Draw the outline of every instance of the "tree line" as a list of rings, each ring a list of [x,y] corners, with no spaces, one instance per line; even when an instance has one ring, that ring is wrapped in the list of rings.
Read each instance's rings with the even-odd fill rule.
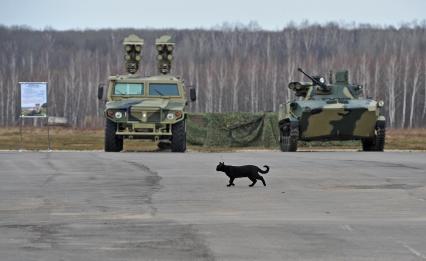
[[[266,31],[259,28],[243,27],[234,28],[226,27],[208,30],[194,29],[188,30],[120,29],[55,31],[50,29],[38,30],[22,27],[0,27],[0,126],[15,126],[19,121],[19,96],[18,81],[47,81],[49,85],[49,115],[67,118],[69,123],[75,128],[93,128],[103,126],[103,102],[97,101],[97,87],[99,83],[106,83],[108,75],[125,74],[121,41],[131,32],[145,39],[140,72],[145,75],[157,74],[154,40],[164,34],[171,34],[176,44],[171,74],[182,76],[187,85],[196,86],[198,98],[197,102],[188,104],[190,112],[229,112],[240,111],[247,112],[278,111],[279,104],[295,97],[287,87],[289,81],[306,80],[296,69],[301,66],[307,73],[327,75],[330,70],[349,69],[350,81],[364,86],[365,96],[384,100],[388,126],[393,128],[426,127],[426,25],[379,28],[367,25],[347,28],[331,23],[326,25],[307,25],[300,27],[290,25],[279,31]]]

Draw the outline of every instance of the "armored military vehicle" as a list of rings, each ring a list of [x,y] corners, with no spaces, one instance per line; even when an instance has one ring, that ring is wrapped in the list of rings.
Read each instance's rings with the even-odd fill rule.
[[[105,135],[105,152],[118,152],[123,150],[123,139],[146,139],[158,142],[160,147],[170,147],[172,152],[184,152],[186,148],[186,117],[185,108],[187,104],[184,79],[170,75],[171,65],[175,43],[171,42],[171,36],[163,36],[156,40],[155,47],[157,51],[158,67],[159,74],[155,76],[146,76],[136,75],[142,58],[141,54],[144,44],[144,40],[135,35],[130,35],[122,41],[125,52],[124,58],[128,74],[112,76],[108,79],[106,107],[104,113],[106,118]],[[103,85],[98,88],[98,98],[103,99]],[[195,101],[195,90],[190,88],[190,100]]]
[[[325,78],[320,76],[311,76],[305,73],[302,69],[298,68],[298,71],[305,75],[312,82],[290,82],[288,88],[295,92],[295,96],[299,98],[282,105],[281,103],[278,117],[280,133],[280,147],[282,151],[297,151],[298,140],[307,141],[348,140],[361,140],[363,151],[383,151],[385,140],[385,117],[381,114],[380,110],[384,105],[383,101],[376,101],[372,99],[359,97],[362,93],[362,85],[349,84],[349,76],[348,71],[340,71],[335,74],[335,82],[333,82],[331,73],[330,81],[327,85]]]

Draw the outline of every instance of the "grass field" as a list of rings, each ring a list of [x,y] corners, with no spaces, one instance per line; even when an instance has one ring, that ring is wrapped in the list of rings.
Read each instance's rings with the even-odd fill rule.
[[[50,131],[51,141],[51,148],[54,150],[103,150],[103,130],[99,129],[95,130],[84,130],[56,127],[51,127]],[[47,132],[47,128],[23,128],[23,134],[22,147],[21,144],[20,133],[18,128],[2,128],[0,131],[0,150],[46,150],[48,146]],[[385,150],[426,150],[426,129],[391,129],[387,130]],[[346,149],[350,149],[354,150],[361,149],[360,141],[350,141],[348,142],[321,142],[299,143],[300,150]],[[157,151],[156,143],[144,141],[134,140],[132,141],[126,141],[124,146],[126,151]],[[246,148],[236,147],[232,148],[214,147],[189,146],[190,150],[211,152],[226,151],[232,151],[244,149],[264,149],[260,147],[252,147]]]

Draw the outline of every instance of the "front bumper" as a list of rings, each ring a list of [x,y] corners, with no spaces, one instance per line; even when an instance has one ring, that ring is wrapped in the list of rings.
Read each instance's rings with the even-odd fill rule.
[[[155,138],[155,136],[162,137],[167,136],[171,136],[172,134],[171,128],[172,124],[170,123],[150,123],[130,122],[125,123],[116,123],[120,125],[117,127],[116,135],[117,135],[140,138],[147,137],[151,137]]]
[[[185,114],[181,111],[173,111],[161,109],[153,107],[130,107],[127,109],[107,109],[105,113],[106,117],[117,124],[117,128],[116,135],[118,135],[130,138],[143,138],[154,139],[161,138],[169,138],[172,134],[172,125],[185,119]],[[122,115],[122,117],[116,119],[115,114],[118,110]]]

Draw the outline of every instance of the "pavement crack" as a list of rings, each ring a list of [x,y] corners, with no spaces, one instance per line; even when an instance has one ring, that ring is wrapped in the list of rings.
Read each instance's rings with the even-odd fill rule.
[[[54,173],[50,174],[45,180],[42,185],[43,186],[45,186],[50,183],[54,181],[58,176],[62,175],[59,168],[58,168],[49,160],[48,159],[46,163],[49,168],[53,170]]]
[[[144,178],[144,184],[150,188],[149,192],[145,195],[144,194],[145,198],[144,202],[149,206],[150,210],[150,214],[154,217],[158,209],[153,205],[152,200],[152,196],[162,188],[160,184],[161,177],[158,174],[158,173],[150,169],[150,168],[143,164],[136,162],[130,161],[126,161],[126,162],[140,170],[148,174]]]

